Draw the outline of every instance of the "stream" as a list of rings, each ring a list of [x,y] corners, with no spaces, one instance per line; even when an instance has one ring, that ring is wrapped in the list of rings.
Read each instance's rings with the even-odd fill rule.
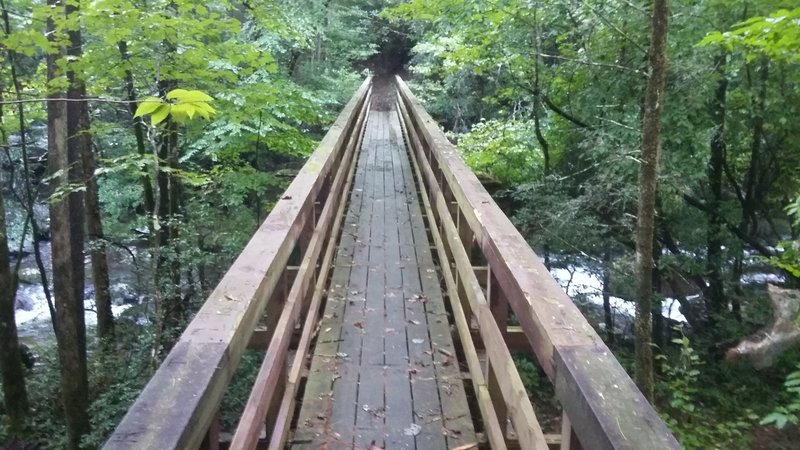
[[[20,283],[16,297],[16,320],[21,341],[30,344],[51,340],[54,336],[48,307],[31,247],[29,243],[20,268]],[[131,248],[127,251],[114,247],[108,247],[109,269],[113,312],[116,317],[132,306],[141,303],[147,297],[140,293],[147,292],[147,283],[142,281],[147,270],[145,257],[138,257],[138,248]],[[590,265],[578,262],[551,268],[551,273],[562,288],[574,301],[597,310],[602,318],[603,295],[603,285],[601,273]],[[615,318],[614,322],[618,332],[625,334],[631,332],[635,308],[634,303],[611,295],[610,301]],[[94,327],[97,321],[94,300],[94,289],[91,280],[87,254],[85,297],[86,327]],[[759,286],[768,283],[781,283],[785,280],[779,275],[761,270],[745,274],[742,280],[743,285]],[[686,323],[676,298],[665,297],[662,305],[664,317],[679,323]],[[47,271],[48,279],[52,286],[51,251],[50,242],[41,241],[42,258]],[[700,294],[687,295],[688,300],[699,300]],[[600,327],[604,326],[601,320]]]
[[[27,244],[20,268],[20,282],[16,296],[16,308],[15,315],[20,339],[23,343],[32,344],[50,340],[54,337],[50,314],[43,287],[33,253],[32,245]],[[137,267],[141,262],[133,260],[137,253],[135,247],[129,252],[109,247],[108,252],[110,286],[113,311],[115,318],[132,306],[142,302],[144,298],[139,292],[144,292],[142,278]],[[87,254],[86,281],[84,292],[85,318],[87,327],[95,327],[97,320],[94,299],[94,287],[91,281],[91,272]],[[40,244],[40,250],[52,292],[51,243],[43,240]]]

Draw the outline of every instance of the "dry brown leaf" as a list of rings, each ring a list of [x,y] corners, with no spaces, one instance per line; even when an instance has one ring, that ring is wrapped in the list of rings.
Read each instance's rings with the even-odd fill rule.
[[[458,447],[451,449],[454,450],[467,450],[479,447],[477,443],[468,443],[470,444],[465,444]]]

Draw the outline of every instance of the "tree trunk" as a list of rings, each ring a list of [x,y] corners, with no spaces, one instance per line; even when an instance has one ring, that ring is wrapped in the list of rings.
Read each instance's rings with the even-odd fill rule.
[[[652,338],[654,346],[657,352],[661,353],[666,343],[665,337],[667,332],[666,327],[662,304],[663,280],[659,265],[659,261],[662,255],[662,249],[658,239],[653,239],[653,254],[652,287],[654,294],[652,298]]]
[[[2,192],[0,192],[0,380],[2,380],[3,397],[8,421],[8,432],[11,437],[18,437],[23,434],[26,417],[28,413],[28,404],[27,393],[15,318],[15,304],[16,284],[11,270],[5,216],[5,207]],[[2,127],[3,114],[2,91],[0,89],[0,127]],[[4,17],[8,25],[6,7],[2,4]],[[0,141],[0,145],[7,144]]]
[[[603,286],[602,291],[606,340],[608,347],[613,349],[615,336],[614,331],[614,319],[610,301],[611,270],[610,263],[610,253],[607,249],[603,254],[602,282]]]
[[[539,71],[540,45],[541,38],[537,22],[536,31],[536,55],[534,61],[534,86],[533,90],[534,96],[533,113],[535,135],[541,149],[543,157],[543,174],[542,189],[545,193],[549,193],[548,187],[551,168],[550,146],[543,134],[541,128],[541,119],[542,107],[540,75]],[[551,269],[550,254],[548,240],[546,237],[543,246],[543,262],[548,271]]]
[[[180,202],[180,183],[178,177],[167,170],[159,170],[156,177],[158,192],[156,205],[159,224],[158,237],[158,257],[155,277],[161,298],[159,316],[161,320],[161,343],[166,351],[171,347],[173,334],[182,323],[185,313],[184,303],[180,291],[181,277],[178,242],[179,232],[177,225]],[[177,124],[169,117],[160,131],[158,151],[158,164],[171,169],[178,169],[177,144]],[[163,80],[159,82],[160,95],[164,96],[175,87],[175,81]]]
[[[667,62],[666,57],[666,44],[668,24],[668,0],[653,0],[651,39],[649,54],[649,67],[642,124],[641,163],[639,177],[639,196],[636,240],[637,254],[637,294],[635,328],[635,380],[647,399],[652,401],[654,385],[653,378],[653,361],[651,343],[651,324],[652,299],[653,245],[655,218],[655,205],[660,146],[660,123]]]
[[[70,124],[69,143],[80,156],[85,179],[85,218],[90,247],[90,255],[97,316],[96,334],[104,346],[113,342],[114,326],[109,281],[109,273],[107,257],[107,249],[103,231],[97,181],[94,175],[96,164],[89,131],[90,121],[86,100],[85,82],[70,72],[71,86],[67,96],[75,101],[68,103],[68,113]],[[70,49],[67,53],[79,59],[82,53],[82,42],[80,29],[70,30]],[[74,13],[78,15],[77,6]]]
[[[31,176],[29,168],[26,122],[22,92],[22,87],[17,76],[16,59],[16,53],[11,50],[7,50],[11,78],[17,102],[17,112],[19,127],[21,155],[22,159],[24,176],[24,199],[17,195],[17,200],[23,205],[30,221],[32,232],[32,241],[35,261],[39,272],[43,290],[50,314],[53,328],[57,326],[56,315],[47,274],[41,252],[40,243],[42,235],[35,217],[33,208],[37,197],[31,185]],[[7,37],[11,31],[9,16],[4,1],[0,0],[0,5],[3,15],[4,32]],[[12,157],[7,153],[10,163]]]
[[[757,223],[756,212],[760,203],[758,197],[759,174],[761,170],[761,150],[764,137],[764,120],[769,74],[769,60],[765,58],[761,61],[760,74],[760,86],[757,98],[753,103],[753,133],[751,144],[750,160],[741,195],[741,213],[739,227],[745,235],[754,235],[757,231]],[[742,248],[737,256],[732,273],[733,288],[736,295],[732,300],[733,313],[737,319],[741,321],[741,315],[739,297],[743,297],[744,293],[741,286],[741,280],[743,273],[743,265],[744,256]],[[752,79],[748,75],[748,80]]]
[[[87,230],[91,248],[90,253],[91,257],[92,277],[95,293],[95,301],[97,316],[97,327],[96,332],[97,336],[105,345],[114,343],[114,322],[112,310],[112,302],[110,292],[109,273],[107,255],[107,248],[102,225],[101,212],[98,194],[97,180],[94,175],[95,167],[94,153],[88,135],[81,149],[82,163],[86,178],[86,184],[85,201]],[[88,121],[88,112],[85,108],[81,113]]]
[[[722,240],[724,223],[721,210],[722,206],[722,191],[726,146],[724,138],[724,133],[727,87],[728,83],[725,71],[726,61],[726,55],[722,55],[717,60],[717,71],[719,78],[715,95],[710,108],[714,128],[710,144],[710,158],[708,168],[708,179],[710,195],[708,206],[706,272],[709,288],[708,293],[707,306],[711,314],[712,323],[724,311],[726,303],[721,268],[723,263]]]
[[[54,92],[49,94],[48,107],[48,161],[51,176],[61,172],[52,182],[57,195],[50,203],[52,242],[53,275],[57,321],[56,334],[61,371],[62,400],[67,428],[67,441],[69,449],[77,449],[82,436],[89,431],[88,400],[88,386],[83,295],[84,288],[83,233],[83,199],[80,192],[66,192],[71,184],[82,184],[84,179],[80,162],[79,147],[76,140],[69,141],[70,129],[78,130],[78,118],[69,119],[67,102],[63,93]],[[57,41],[55,20],[63,20],[64,7],[59,0],[48,0],[53,15],[47,22],[48,36],[52,43]],[[63,56],[62,52],[47,55],[47,80],[54,80],[58,75],[58,62]],[[68,14],[77,14],[77,5],[73,3],[65,7]],[[74,32],[70,31],[70,41]]]
[[[152,240],[154,236],[153,221],[153,215],[155,211],[155,204],[153,188],[150,176],[144,174],[141,178],[144,196],[144,206],[147,218],[148,229],[150,233],[150,237]],[[133,117],[138,107],[137,99],[137,94],[135,89],[132,70],[128,67],[125,68],[125,83],[129,104],[129,111]],[[134,118],[134,132],[138,154],[143,158],[147,157],[147,153],[145,145],[145,127],[142,117]],[[122,59],[125,64],[129,64],[130,56],[127,49],[127,41],[121,41],[117,44]]]

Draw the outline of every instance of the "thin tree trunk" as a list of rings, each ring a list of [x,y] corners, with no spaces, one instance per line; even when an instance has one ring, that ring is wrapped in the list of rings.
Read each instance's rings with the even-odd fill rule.
[[[157,287],[161,293],[161,306],[159,314],[162,322],[161,340],[165,350],[170,349],[172,342],[171,336],[182,323],[185,310],[180,290],[181,276],[179,257],[177,221],[180,207],[180,183],[178,177],[167,170],[158,170],[157,177],[158,196],[157,203],[157,213],[160,226],[158,233],[159,254],[156,273]],[[169,117],[160,133],[158,152],[159,163],[171,169],[178,169],[177,144],[177,124]],[[159,84],[159,91],[163,97],[176,86],[173,80],[161,80]]]
[[[535,15],[536,25],[536,56],[534,60],[534,87],[533,91],[534,95],[533,115],[534,123],[535,135],[541,149],[543,157],[543,181],[542,187],[544,192],[548,194],[548,180],[550,176],[551,168],[551,163],[550,146],[543,134],[541,128],[541,116],[542,111],[541,104],[541,88],[539,68],[540,40],[541,40],[537,18]],[[543,247],[543,262],[546,268],[550,271],[551,266],[549,246],[546,238]]]
[[[662,255],[662,249],[658,240],[654,235],[653,246],[653,257],[654,265],[652,273],[653,287],[652,287],[654,294],[652,298],[652,335],[653,343],[657,352],[661,354],[661,349],[665,348],[665,339],[666,333],[665,320],[662,309],[662,284],[663,280],[659,266],[659,261]]]
[[[668,25],[668,0],[653,0],[651,39],[649,54],[649,73],[647,84],[642,125],[642,151],[639,178],[639,196],[636,240],[637,254],[637,294],[635,328],[635,377],[637,384],[647,399],[652,401],[654,388],[653,373],[653,360],[651,344],[651,318],[653,290],[652,286],[653,258],[653,245],[655,218],[655,205],[660,148],[661,116],[664,100],[663,96],[667,63],[666,54],[666,45]]]
[[[769,60],[764,58],[761,63],[760,73],[761,83],[757,99],[753,106],[753,134],[751,142],[750,162],[743,186],[740,222],[739,227],[745,235],[754,235],[757,231],[756,211],[759,205],[757,188],[759,184],[758,175],[761,170],[761,149],[764,136],[764,120],[769,74]],[[739,298],[744,295],[741,285],[741,280],[743,273],[743,264],[744,256],[741,249],[737,256],[732,273],[733,288],[736,295],[732,300],[732,310],[737,320],[741,320],[741,314]]]
[[[68,105],[70,121],[75,120],[75,128],[70,130],[70,143],[76,146],[81,158],[85,179],[85,216],[87,233],[90,243],[90,253],[92,273],[92,280],[94,285],[97,320],[96,334],[104,346],[113,343],[114,333],[114,326],[110,291],[106,241],[104,235],[102,222],[97,180],[94,174],[96,166],[95,157],[89,132],[90,122],[87,103],[84,101],[72,102]],[[70,98],[84,100],[86,96],[86,89],[83,81],[73,76]],[[73,55],[80,57],[82,50],[80,29],[70,32],[71,50]]]
[[[141,178],[144,196],[144,205],[147,218],[148,229],[152,240],[154,235],[153,222],[153,216],[155,209],[155,204],[153,188],[150,176],[144,173]],[[128,106],[132,117],[138,107],[138,98],[135,88],[132,70],[126,66],[124,79],[129,102]],[[142,117],[134,118],[134,132],[138,154],[143,158],[148,156],[145,144],[145,127]],[[127,41],[119,41],[118,47],[122,60],[128,65],[130,58],[127,48]]]
[[[717,70],[719,78],[714,98],[711,105],[711,113],[714,129],[710,144],[710,158],[708,168],[708,179],[710,195],[708,206],[706,272],[709,287],[707,305],[711,315],[712,322],[724,311],[726,303],[721,268],[723,263],[722,238],[724,224],[721,211],[722,205],[722,191],[726,146],[724,138],[725,113],[728,81],[725,73],[726,61],[726,55],[721,55],[717,60]]]
[[[606,334],[606,341],[608,346],[613,349],[615,336],[614,331],[614,318],[610,300],[611,274],[611,261],[609,249],[606,249],[603,254],[602,280],[603,286],[602,291],[604,314],[604,318]]]
[[[61,392],[67,430],[67,448],[78,449],[81,437],[89,431],[88,400],[88,385],[83,295],[84,288],[83,233],[83,201],[81,193],[73,190],[67,194],[70,184],[83,184],[84,178],[81,169],[79,147],[73,143],[67,144],[71,125],[77,130],[77,120],[70,121],[64,94],[60,92],[51,92],[48,101],[48,159],[51,175],[61,172],[60,176],[53,178],[53,185],[58,195],[50,203],[52,239],[53,277],[56,300],[57,327],[56,334],[61,371]],[[75,14],[78,6],[73,2],[65,8],[59,0],[48,0],[53,16],[47,20],[48,36],[52,43],[57,41],[55,20],[63,20],[63,12]],[[58,62],[63,56],[62,52],[47,55],[47,80],[55,80],[58,75]]]
[[[25,422],[28,412],[28,400],[15,317],[15,309],[16,285],[15,276],[11,271],[5,215],[5,207],[2,190],[0,186],[0,378],[2,382],[3,398],[8,419],[8,432],[11,437],[18,437],[23,434]],[[3,128],[3,114],[2,91],[0,88],[0,128]],[[8,29],[8,17],[4,4],[0,1],[3,11],[7,35]],[[4,138],[0,145],[6,145]]]
[[[114,322],[112,310],[112,302],[110,293],[109,272],[107,256],[107,247],[102,226],[101,211],[99,202],[97,181],[94,175],[95,167],[95,160],[91,144],[87,143],[81,150],[82,162],[86,177],[86,183],[85,202],[87,229],[90,245],[92,276],[95,293],[95,303],[97,311],[97,325],[96,332],[97,336],[105,345],[114,343]]]
[[[17,113],[19,125],[21,156],[23,165],[25,197],[17,196],[17,201],[25,208],[31,223],[34,258],[39,272],[43,290],[50,314],[54,331],[58,325],[47,273],[42,256],[40,244],[42,237],[34,212],[34,207],[37,195],[34,194],[31,184],[31,176],[29,168],[26,122],[24,108],[22,101],[22,88],[17,75],[16,62],[16,53],[8,49],[8,56],[11,78],[17,102]],[[9,16],[4,1],[0,0],[0,7],[2,7],[4,31],[7,37],[11,30]],[[11,163],[11,157],[8,153],[9,163]]]

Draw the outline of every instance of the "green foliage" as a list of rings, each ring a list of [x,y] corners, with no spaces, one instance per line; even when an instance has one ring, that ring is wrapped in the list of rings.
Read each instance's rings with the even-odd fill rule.
[[[783,241],[776,247],[780,255],[772,257],[766,259],[771,265],[785,271],[795,277],[800,278],[800,242],[796,241]]]
[[[710,33],[700,42],[700,46],[715,45],[723,45],[730,51],[738,47],[743,48],[748,52],[748,58],[754,59],[760,52],[774,59],[790,62],[800,62],[800,54],[798,50],[800,46],[800,7],[791,10],[785,9],[778,10],[767,16],[756,16],[734,25],[730,31],[722,32],[717,31]]]
[[[142,100],[134,114],[134,118],[150,114],[153,127],[164,121],[167,117],[171,117],[179,123],[184,124],[193,119],[196,114],[208,120],[217,111],[208,104],[214,99],[203,92],[195,90],[175,89],[167,93],[164,100],[154,97],[148,97]]]
[[[137,278],[137,294],[159,298],[175,293],[186,299],[187,320],[196,310],[269,211],[292,177],[280,174],[299,168],[364,76],[358,69],[389,35],[375,15],[383,2],[340,0],[257,0],[242,4],[225,1],[155,0],[144,4],[127,0],[101,0],[80,3],[80,12],[65,16],[64,9],[26,0],[8,0],[3,4],[10,11],[10,27],[0,30],[0,83],[3,101],[14,95],[8,62],[13,55],[22,93],[25,119],[20,127],[15,104],[1,108],[0,139],[12,137],[0,164],[3,196],[12,186],[21,194],[19,175],[22,164],[18,135],[27,128],[29,162],[45,154],[47,103],[35,100],[68,89],[67,70],[86,84],[93,141],[98,157],[97,177],[106,240],[129,250],[133,264],[120,270]],[[83,439],[87,449],[101,445],[144,385],[161,351],[159,336],[178,336],[180,329],[156,330],[154,325],[129,327],[127,319],[119,319],[119,351],[112,355],[90,355],[92,433]],[[32,437],[47,447],[60,448],[65,436],[60,402],[57,363],[53,346],[42,345],[42,364],[35,369],[29,384],[33,408]],[[166,175],[172,188],[180,184],[179,213],[155,220],[145,214],[144,187],[147,182],[159,197],[158,178]],[[243,402],[245,385],[236,380],[226,401],[222,419],[231,425],[237,406]],[[180,282],[156,286],[154,270],[159,259],[168,266],[181,267]],[[67,43],[67,30],[81,30],[83,43],[78,57],[57,52]],[[8,196],[13,229],[18,235],[24,216],[15,200]],[[164,248],[149,232],[162,230],[168,224],[177,236]],[[46,191],[46,159],[32,179],[41,199]],[[54,79],[47,83],[46,55],[56,55]],[[159,158],[164,138],[176,139],[172,154]],[[143,307],[137,313],[152,324],[159,323],[152,308]],[[142,142],[137,142],[133,124],[144,116]],[[251,376],[255,365],[247,355],[241,369]],[[85,188],[77,184],[57,191],[56,196]],[[49,18],[55,29],[49,42],[44,26]],[[14,186],[5,175],[9,166],[16,170]],[[173,135],[169,123],[181,125]],[[139,105],[132,114],[130,101]]]
[[[474,124],[470,132],[458,137],[458,148],[464,157],[465,161],[473,171],[497,180],[504,185],[508,185],[529,180],[541,171],[542,159],[540,152],[530,146],[534,142],[533,129],[533,124],[528,121],[508,120],[510,121],[490,120]]]
[[[665,383],[658,385],[669,405],[661,410],[664,419],[684,448],[691,449],[723,448],[744,447],[742,440],[746,438],[746,431],[750,428],[757,417],[748,411],[741,417],[731,420],[721,420],[708,412],[708,408],[699,401],[701,366],[705,364],[692,346],[688,337],[684,335],[672,341],[678,346],[679,352],[676,361],[671,361],[664,354],[656,356],[661,362]]]
[[[784,384],[786,391],[792,395],[791,399],[787,404],[778,406],[769,414],[759,421],[761,425],[773,425],[779,429],[784,428],[788,424],[797,425],[800,420],[800,364],[798,364],[795,371],[789,373]]]
[[[236,372],[223,398],[220,408],[220,424],[225,429],[234,429],[249,398],[251,388],[255,380],[264,357],[264,351],[250,350],[244,353]]]
[[[136,316],[142,312],[140,308],[133,308],[123,313],[117,324],[120,344],[114,352],[102,353],[93,345],[89,348],[90,408],[92,431],[82,441],[82,448],[99,448],[106,440],[135,399],[151,375],[150,368],[152,341],[152,328],[148,325],[135,325]],[[55,341],[39,342],[31,349],[35,352],[36,366],[27,376],[28,391],[32,409],[28,424],[32,442],[45,448],[64,448],[66,444],[66,433],[61,404],[59,363]],[[0,442],[5,441],[5,434],[0,431]]]

